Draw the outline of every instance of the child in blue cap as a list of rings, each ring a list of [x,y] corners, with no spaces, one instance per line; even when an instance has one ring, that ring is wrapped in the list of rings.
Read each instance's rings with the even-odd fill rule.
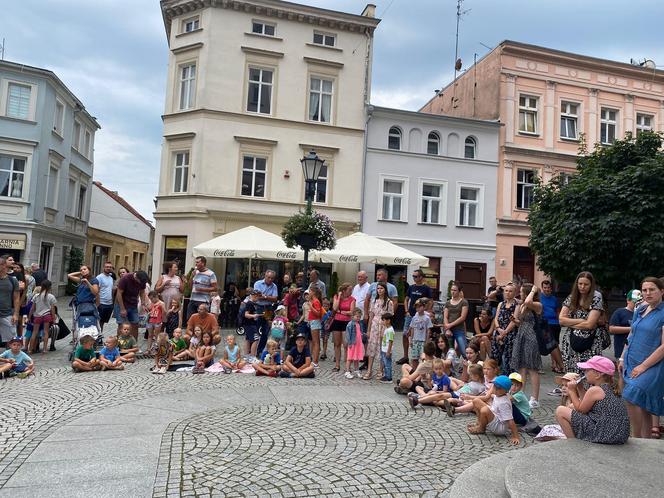
[[[502,375],[495,378],[493,383],[494,391],[490,407],[480,399],[476,398],[473,401],[474,410],[477,415],[477,423],[468,425],[469,434],[482,434],[488,431],[497,435],[510,435],[509,440],[510,444],[517,445],[520,440],[517,428],[513,418],[511,401],[507,395],[511,388],[513,382],[506,376]]]

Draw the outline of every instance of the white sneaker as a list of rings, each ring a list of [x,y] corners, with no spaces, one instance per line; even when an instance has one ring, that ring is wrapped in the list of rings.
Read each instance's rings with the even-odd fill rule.
[[[312,364],[314,368],[315,369],[319,369],[319,364],[317,363],[313,363],[312,361]]]
[[[362,375],[360,371],[358,370],[354,372],[354,375],[358,378],[360,378]]]
[[[529,405],[531,409],[535,409],[540,407],[540,404],[538,400],[531,396],[529,401]]]
[[[344,375],[346,379],[351,379],[353,378],[353,374],[349,371],[346,371]]]

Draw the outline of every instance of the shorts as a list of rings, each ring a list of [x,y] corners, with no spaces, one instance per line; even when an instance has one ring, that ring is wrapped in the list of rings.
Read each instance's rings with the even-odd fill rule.
[[[423,352],[424,341],[415,341],[413,340],[410,347],[409,352],[410,358],[413,359],[420,361],[419,360]]]
[[[261,336],[257,325],[244,325],[245,338],[247,342],[252,343],[259,340]]]
[[[19,316],[26,316],[29,314],[30,308],[31,307],[29,304],[25,304],[27,305],[20,306],[19,312]]]
[[[16,335],[16,325],[12,323],[12,316],[10,315],[5,317],[0,317],[0,341],[7,343],[13,337]]]
[[[335,320],[332,322],[330,330],[333,331],[345,332],[349,321]]]
[[[98,311],[100,319],[100,324],[102,325],[108,323],[113,315],[114,311],[114,305],[106,305],[102,304],[98,306]]]
[[[162,327],[162,323],[161,322],[157,323],[152,323],[148,322],[146,325],[146,330],[154,330]]]
[[[47,324],[53,323],[53,318],[51,314],[47,313],[46,315],[40,316],[34,316],[33,319],[33,325],[35,326],[39,326],[43,323],[45,327],[49,325]]]
[[[122,318],[119,305],[115,309],[116,314],[115,318],[118,324],[127,323],[134,324],[138,324],[139,320],[138,307],[126,307],[127,316]]]
[[[404,322],[403,331],[404,334],[407,333],[407,332],[410,327],[410,325],[412,320],[412,316],[407,312],[404,318]]]
[[[309,326],[311,330],[316,330],[320,331],[322,327],[321,325],[321,321],[319,320],[310,320],[309,322]]]
[[[506,435],[511,434],[511,430],[506,422],[500,421],[495,417],[486,427],[486,431],[490,432],[496,435]]]
[[[12,371],[13,371],[17,373],[21,373],[27,370],[29,366],[24,363],[19,363],[21,364],[16,364],[12,367]]]

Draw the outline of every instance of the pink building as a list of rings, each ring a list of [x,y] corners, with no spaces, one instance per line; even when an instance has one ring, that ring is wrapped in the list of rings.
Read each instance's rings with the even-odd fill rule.
[[[610,144],[629,133],[635,134],[642,130],[664,131],[664,71],[586,56],[505,40],[420,109],[424,112],[480,119],[496,119],[501,122],[497,205],[496,275],[501,284],[515,277],[539,283],[544,275],[536,270],[535,257],[528,247],[529,231],[527,219],[535,178],[540,177],[547,181],[555,175],[568,175],[575,172],[576,157],[582,134],[591,150],[595,143]]]

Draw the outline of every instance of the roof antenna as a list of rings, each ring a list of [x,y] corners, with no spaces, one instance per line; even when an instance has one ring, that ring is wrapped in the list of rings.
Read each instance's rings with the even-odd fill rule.
[[[452,102],[452,107],[456,109],[458,100],[456,97],[457,76],[462,67],[462,61],[459,57],[458,53],[459,49],[459,26],[461,17],[469,12],[472,9],[462,10],[463,0],[457,0],[456,26],[455,45],[454,80]]]

